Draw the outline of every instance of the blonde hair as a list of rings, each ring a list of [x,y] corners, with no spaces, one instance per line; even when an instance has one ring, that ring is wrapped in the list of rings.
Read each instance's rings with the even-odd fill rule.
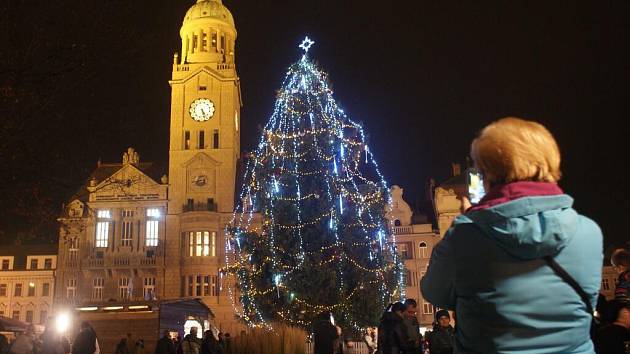
[[[486,180],[492,185],[521,181],[556,182],[561,178],[560,164],[561,158],[558,146],[552,134],[542,124],[513,117],[507,117],[494,122],[484,128],[472,143],[471,148],[471,155],[477,168],[481,170]]]

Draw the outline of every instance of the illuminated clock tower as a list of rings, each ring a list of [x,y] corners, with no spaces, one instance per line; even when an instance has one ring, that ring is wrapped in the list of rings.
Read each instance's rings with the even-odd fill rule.
[[[227,322],[234,321],[234,314],[220,270],[224,262],[224,227],[231,219],[234,203],[236,169],[240,148],[240,85],[235,66],[235,42],[237,34],[232,15],[220,0],[198,0],[185,14],[180,32],[182,52],[174,54],[172,76],[169,82],[172,90],[170,124],[169,171],[169,185],[167,225],[167,251],[165,274],[168,284],[167,297],[173,298],[200,295],[215,314],[218,325],[226,329],[232,327]]]

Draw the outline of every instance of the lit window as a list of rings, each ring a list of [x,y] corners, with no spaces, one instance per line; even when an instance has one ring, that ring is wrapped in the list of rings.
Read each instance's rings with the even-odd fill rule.
[[[77,282],[76,278],[70,278],[68,279],[67,292],[67,298],[70,299],[74,299],[76,296],[76,292]]]
[[[189,232],[189,256],[216,256],[216,232],[202,231],[198,231],[194,232]]]
[[[203,31],[202,30],[201,41],[201,51],[207,51],[207,32]]]
[[[408,286],[412,286],[411,281],[411,272],[409,270],[405,269],[404,273],[405,281],[405,285]]]
[[[409,259],[412,257],[411,256],[408,244],[406,243],[399,243],[396,245],[398,253],[402,259]]]
[[[110,210],[98,210],[97,213],[97,217],[100,218],[111,218],[111,215]]]
[[[28,285],[27,296],[31,297],[34,296],[35,296],[35,292],[36,288],[35,287],[35,283],[31,282]]]
[[[130,285],[129,278],[125,277],[121,277],[123,278],[119,278],[118,284],[119,286],[119,297],[121,300],[125,300],[130,298]]]
[[[93,279],[92,300],[102,300],[103,296],[104,283],[104,279],[101,277],[97,277]]]
[[[196,296],[202,296],[202,277],[201,275],[197,275],[196,278]]]
[[[78,261],[78,248],[79,242],[78,238],[73,238],[69,240],[69,245],[68,243],[69,248],[68,261],[70,265],[76,265]]]
[[[132,246],[132,242],[133,222],[131,221],[123,221],[121,227],[122,227],[121,238],[121,242],[122,246]]]
[[[184,134],[184,149],[186,150],[190,149],[190,133],[189,131],[185,131]]]
[[[211,295],[214,296],[219,296],[219,292],[220,288],[218,282],[218,276],[214,275],[216,276],[210,276],[211,284]]]
[[[14,296],[18,297],[22,296],[22,283],[16,283],[15,286],[14,292]]]
[[[50,283],[43,283],[42,288],[42,296],[49,296],[50,294]]]
[[[203,296],[209,296],[210,294],[210,276],[206,275],[205,277],[204,275],[203,292]]]
[[[155,296],[156,278],[152,277],[148,277],[150,278],[144,278],[143,287],[143,296],[145,300],[152,300],[156,298]]]
[[[47,257],[44,261],[44,269],[52,269],[52,259],[48,258]]]
[[[160,217],[160,212],[159,208],[151,208],[147,209],[147,217],[152,217],[156,218]]]
[[[97,221],[96,238],[96,247],[108,247],[109,226],[109,222],[107,221],[99,221],[98,223]]]
[[[425,314],[429,315],[434,313],[434,307],[432,304],[425,302],[423,302],[423,314]]]
[[[427,258],[429,257],[427,244],[425,242],[421,242],[419,245],[420,253],[420,257],[423,258]]]
[[[147,247],[154,247],[158,245],[159,233],[159,224],[158,220],[149,219],[147,222],[146,238],[145,240]],[[159,216],[159,209],[147,209],[147,216],[154,218]]]
[[[606,291],[610,290],[609,278],[603,278],[602,280],[602,284],[601,286],[602,290],[606,290]]]

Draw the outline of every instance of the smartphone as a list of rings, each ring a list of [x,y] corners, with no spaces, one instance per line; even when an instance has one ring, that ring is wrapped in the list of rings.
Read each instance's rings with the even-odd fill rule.
[[[478,204],[481,199],[482,199],[486,192],[484,188],[483,177],[481,173],[475,169],[471,168],[467,170],[467,181],[468,197],[472,205],[473,204]]]

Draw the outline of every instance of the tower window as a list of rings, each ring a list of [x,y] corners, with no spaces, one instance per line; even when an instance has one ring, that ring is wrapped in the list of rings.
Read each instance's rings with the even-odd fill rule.
[[[212,47],[216,49],[217,45],[217,35],[216,33],[212,33]]]
[[[219,147],[219,133],[218,129],[216,129],[214,130],[213,139],[213,147],[214,149],[218,149]]]
[[[207,87],[205,86],[199,86],[198,90],[201,91],[206,91],[207,89]]]
[[[195,53],[198,47],[198,37],[197,35],[193,35],[192,44],[192,53]]]
[[[189,150],[190,148],[190,133],[189,131],[185,131],[184,134],[184,148],[185,150]]]
[[[199,130],[198,148],[199,149],[204,149],[205,147],[205,133],[202,129],[200,132]]]
[[[221,44],[220,49],[221,47],[221,53],[225,53],[225,37],[223,34],[221,37]]]
[[[202,32],[201,39],[201,51],[207,51],[207,34],[206,32]]]

